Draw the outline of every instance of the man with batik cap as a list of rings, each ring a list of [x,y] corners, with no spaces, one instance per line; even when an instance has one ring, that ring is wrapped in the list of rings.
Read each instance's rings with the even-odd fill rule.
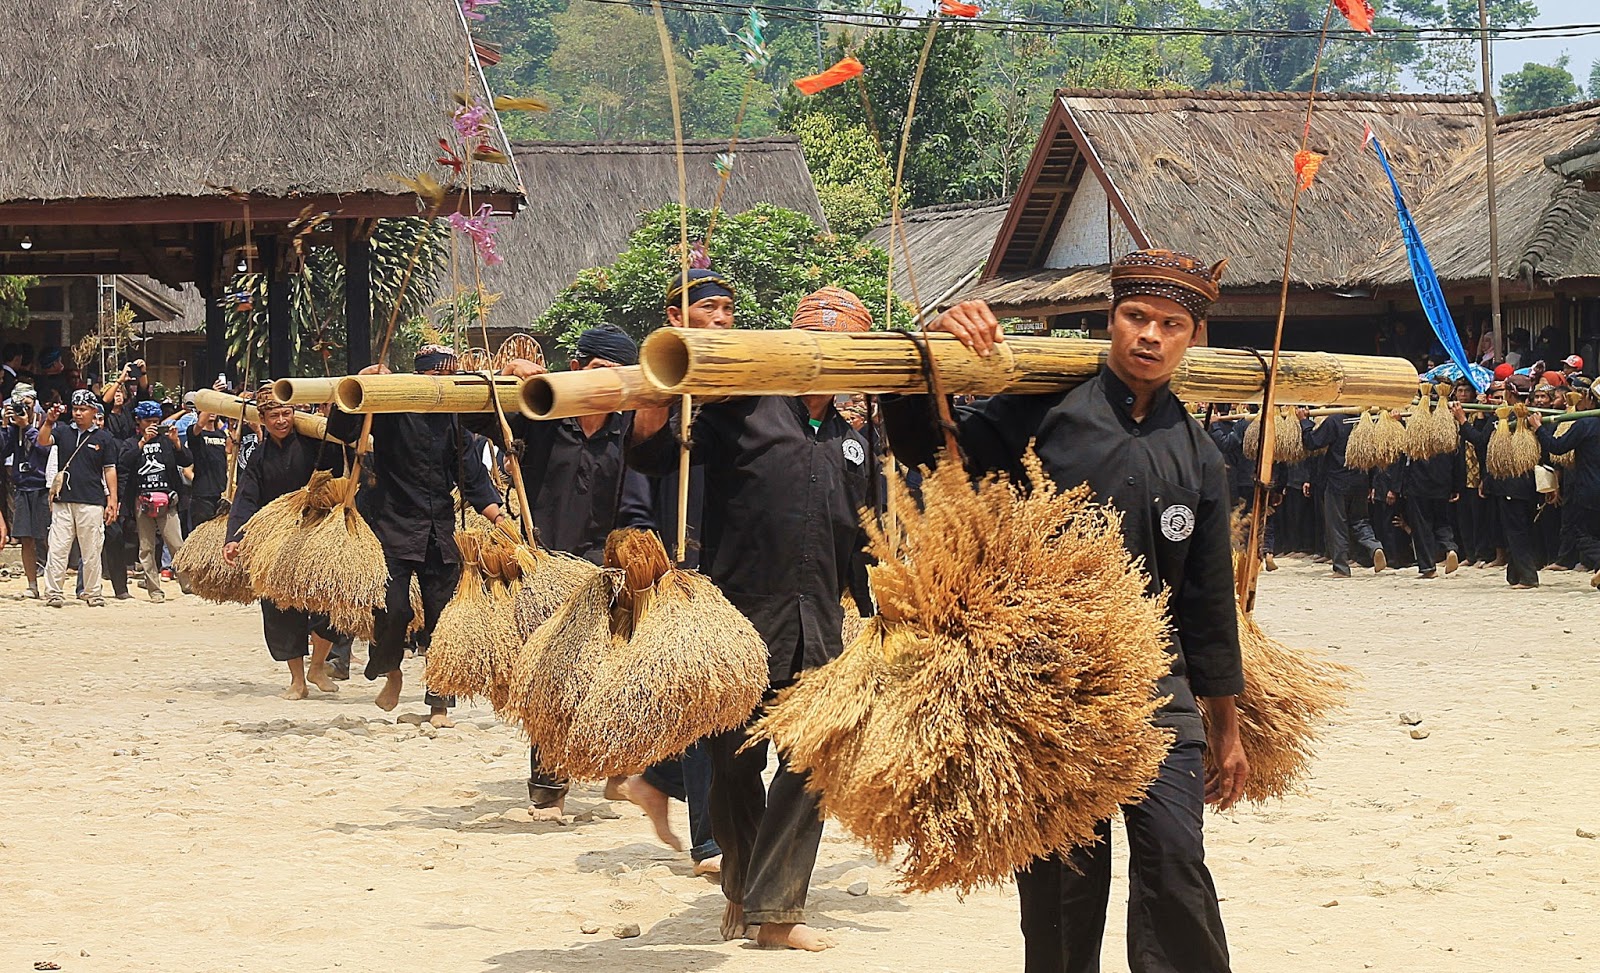
[[[263,436],[237,477],[236,492],[229,513],[223,556],[229,565],[237,563],[240,532],[252,516],[266,504],[306,486],[317,469],[339,475],[345,466],[342,446],[298,433],[294,406],[276,399],[270,383],[263,385],[255,400]],[[264,598],[259,600],[265,642],[272,659],[286,664],[292,681],[281,697],[291,700],[306,699],[308,682],[327,694],[338,690],[326,667],[332,642],[340,637],[325,616],[281,607]],[[304,662],[311,644],[309,673]]]
[[[56,404],[48,410],[36,441],[39,446],[55,448],[47,469],[52,509],[46,577],[46,605],[56,608],[64,607],[62,586],[72,545],[77,542],[80,554],[80,574],[84,596],[91,607],[103,606],[101,560],[106,525],[116,522],[120,509],[117,473],[118,446],[110,433],[96,423],[100,413],[96,397],[88,389],[71,392],[71,423],[60,421],[62,407]]]
[[[741,397],[700,406],[692,425],[693,461],[704,466],[704,531],[698,566],[760,633],[769,650],[769,682],[773,692],[793,683],[801,672],[824,664],[842,653],[842,594],[854,579],[852,567],[866,541],[856,513],[867,501],[866,442],[835,409],[833,395]],[[721,932],[731,940],[754,928],[757,944],[816,951],[832,944],[805,923],[805,903],[822,832],[817,796],[806,788],[806,775],[792,771],[782,753],[769,788],[763,781],[769,750],[764,742],[750,745],[746,726],[707,738],[713,769],[709,800],[713,833],[722,853],[721,883],[726,903]],[[649,475],[668,477],[679,464],[678,419],[660,408],[637,410],[628,452],[629,464]],[[857,604],[869,604],[866,591],[856,590]],[[815,317],[819,324],[831,319],[826,309]]]
[[[446,413],[392,413],[373,416],[372,443],[356,505],[380,541],[388,566],[389,579],[385,607],[374,611],[374,636],[365,673],[369,681],[382,677],[387,681],[374,702],[387,712],[399,705],[408,628],[413,617],[410,598],[410,579],[417,577],[425,620],[416,637],[419,653],[427,648],[441,612],[453,595],[460,575],[460,556],[454,540],[456,507],[453,492],[459,485],[462,499],[493,523],[502,518],[501,499],[458,416]],[[430,343],[417,351],[413,360],[418,375],[448,375],[457,371],[456,357],[449,347]],[[362,415],[336,412],[328,417],[329,434],[347,442],[357,442],[365,420]],[[434,726],[452,726],[448,713],[455,699],[429,692],[424,694]],[[362,370],[361,374],[386,374],[391,370],[378,363]]]
[[[1218,297],[1223,261],[1211,266],[1187,254],[1150,249],[1126,255],[1112,266],[1109,357],[1099,375],[1066,393],[996,396],[958,411],[958,437],[970,474],[1002,471],[1021,477],[1021,460],[1032,442],[1047,475],[1063,490],[1087,484],[1097,500],[1119,510],[1127,553],[1142,560],[1151,596],[1167,591],[1172,669],[1153,689],[1164,700],[1154,721],[1173,732],[1173,744],[1146,796],[1122,810],[1129,837],[1128,955],[1136,973],[1228,970],[1229,956],[1216,892],[1204,859],[1202,831],[1204,802],[1227,808],[1240,798],[1249,771],[1239,736],[1235,697],[1244,689],[1233,586],[1228,476],[1222,456],[1204,429],[1190,418],[1169,384],[1189,347],[1203,340],[1206,313]],[[1036,860],[1018,874],[1027,973],[1087,973],[1098,970],[1112,873],[1111,822],[1104,821],[1094,845]],[[895,456],[906,465],[932,464],[942,443],[925,396],[908,396],[884,402],[885,423]],[[982,301],[968,301],[947,310],[928,329],[953,334],[978,355],[987,356],[1005,339],[995,315]],[[1214,769],[1207,771],[1202,756],[1210,749]]]

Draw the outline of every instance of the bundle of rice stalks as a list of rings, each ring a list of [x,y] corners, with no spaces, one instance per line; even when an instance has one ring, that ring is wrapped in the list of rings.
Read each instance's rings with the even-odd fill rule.
[[[1372,430],[1373,458],[1375,462],[1375,468],[1385,468],[1397,462],[1404,457],[1407,437],[1406,428],[1399,418],[1391,411],[1380,411],[1375,425]]]
[[[699,738],[742,726],[757,708],[768,684],[768,653],[764,642],[749,621],[732,606],[710,580],[692,571],[670,570],[654,584],[643,611],[633,610],[629,638],[614,632],[613,645],[580,701],[560,764],[570,775],[599,778],[642,768],[682,753]]]
[[[1088,487],[1057,490],[1031,453],[1024,461],[1031,492],[994,476],[973,487],[959,463],[945,463],[923,480],[921,508],[899,478],[891,480],[905,541],[898,550],[871,522],[866,525],[878,563],[871,578],[880,613],[836,661],[802,676],[756,725],[755,733],[776,743],[795,769],[806,771],[826,810],[884,860],[902,845],[901,882],[913,891],[1008,882],[1015,870],[1036,858],[1093,842],[1095,824],[1142,796],[1167,752],[1171,737],[1149,722],[1160,700],[1152,699],[1153,683],[1170,668],[1165,594],[1148,595],[1145,576],[1123,546],[1118,512],[1090,502]]]
[[[1309,773],[1314,745],[1332,713],[1346,705],[1354,670],[1307,649],[1292,650],[1265,634],[1250,614],[1239,612],[1239,633],[1246,690],[1236,700],[1242,745],[1250,768],[1243,800],[1258,803],[1283,798],[1297,788]],[[1207,750],[1207,765],[1210,770],[1213,754]]]
[[[1572,468],[1575,462],[1576,456],[1576,450],[1570,450],[1562,453],[1551,453],[1550,458],[1553,463],[1564,468]],[[1576,392],[1569,392],[1566,396],[1566,413],[1577,412],[1579,403],[1583,397],[1582,393]],[[1556,438],[1560,439],[1574,428],[1574,423],[1564,423],[1554,426]]]
[[[518,724],[551,767],[558,766],[557,756],[565,753],[567,740],[581,699],[612,647],[611,607],[621,576],[619,571],[595,572],[530,636],[512,671],[506,713]]]
[[[194,529],[173,561],[174,570],[186,576],[193,592],[205,600],[218,603],[253,604],[258,600],[247,573],[241,563],[229,564],[221,555],[226,541],[229,505],[227,501],[221,502],[217,516]]]
[[[1537,437],[1526,420],[1526,406],[1517,405],[1515,420],[1512,415],[1513,409],[1504,405],[1496,409],[1497,422],[1485,450],[1484,465],[1489,475],[1498,479],[1511,479],[1531,473],[1539,463],[1542,453]]]
[[[1456,453],[1459,443],[1459,430],[1446,397],[1450,386],[1444,385],[1436,398],[1430,394],[1435,390],[1425,386],[1419,397],[1419,401],[1406,425],[1405,454],[1415,460],[1427,460],[1436,456]]]
[[[1274,435],[1273,462],[1291,464],[1302,462],[1307,457],[1300,422],[1291,409],[1280,409],[1273,423]],[[1258,458],[1261,433],[1261,423],[1258,417],[1250,419],[1243,438],[1242,449],[1246,458],[1254,462]]]
[[[282,548],[297,535],[308,508],[307,490],[301,489],[281,496],[262,506],[242,527],[239,544],[239,559],[249,577],[252,588],[260,597],[269,597],[269,578]]]
[[[1370,470],[1377,466],[1377,445],[1375,441],[1375,431],[1379,420],[1375,410],[1369,409],[1354,418],[1350,435],[1346,445],[1345,463],[1348,468],[1359,470]],[[1331,421],[1345,421],[1337,416]]]
[[[384,605],[388,581],[387,565],[381,545],[365,520],[347,503],[357,485],[350,478],[337,478],[318,470],[305,487],[268,504],[247,523],[240,549],[254,590],[281,607],[328,615],[332,624],[362,627],[361,615]]]

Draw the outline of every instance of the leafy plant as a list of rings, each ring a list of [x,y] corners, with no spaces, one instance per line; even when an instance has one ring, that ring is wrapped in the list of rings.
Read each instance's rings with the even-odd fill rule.
[[[28,275],[0,275],[0,329],[19,328],[24,327],[28,321],[28,311],[26,301],[27,290],[39,282],[39,277]]]

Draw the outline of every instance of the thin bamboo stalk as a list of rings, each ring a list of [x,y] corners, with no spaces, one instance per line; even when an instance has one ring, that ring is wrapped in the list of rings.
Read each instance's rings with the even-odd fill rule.
[[[273,394],[278,400],[292,404],[322,404],[333,400],[340,377],[295,377],[278,379],[273,384]]]
[[[366,374],[342,377],[338,382],[335,392],[335,402],[342,411],[361,414],[416,412],[474,413],[495,411],[495,405],[481,374],[457,375]],[[494,382],[501,409],[513,411],[520,409],[520,380],[512,376],[496,376]]]
[[[256,406],[245,399],[213,390],[201,390],[196,393],[196,406],[197,410],[233,417],[242,415],[244,421],[259,424],[261,420]],[[330,442],[346,445],[345,441],[326,436],[326,417],[297,411],[294,420],[296,431],[303,435],[319,439],[328,438]]]
[[[666,407],[676,400],[674,396],[656,390],[647,383],[640,366],[610,367],[538,375],[523,381],[520,393],[522,415],[533,419],[549,420],[654,407]]]
[[[841,334],[805,331],[715,331],[666,328],[653,333],[643,347],[641,361],[647,381],[662,393],[705,395],[791,395],[860,392],[869,394],[925,392],[926,384],[919,351],[913,341],[898,333]],[[1109,352],[1109,342],[1086,339],[1009,337],[987,358],[980,358],[949,335],[934,334],[927,343],[947,392],[954,394],[1045,393],[1068,390],[1098,374]],[[1287,405],[1355,404],[1388,408],[1407,407],[1416,395],[1416,370],[1403,359],[1307,352],[1281,353],[1277,402]],[[1171,385],[1182,398],[1201,401],[1250,402],[1260,400],[1264,381],[1262,362],[1247,351],[1196,347],[1189,350]]]

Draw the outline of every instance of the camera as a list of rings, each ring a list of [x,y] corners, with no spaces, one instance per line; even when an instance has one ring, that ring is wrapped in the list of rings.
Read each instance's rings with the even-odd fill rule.
[[[129,362],[124,366],[128,372],[129,378],[136,381],[143,377],[143,368],[136,362]]]
[[[165,435],[173,429],[173,424],[170,422],[163,421],[156,426],[157,433],[161,435]]]

